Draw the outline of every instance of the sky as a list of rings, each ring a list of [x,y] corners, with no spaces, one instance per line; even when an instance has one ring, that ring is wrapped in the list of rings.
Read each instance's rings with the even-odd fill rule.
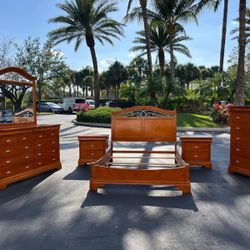
[[[46,41],[48,32],[60,26],[54,24],[48,23],[48,19],[62,14],[61,10],[55,4],[64,0],[0,0],[0,42],[4,40],[8,39],[20,44],[29,36],[33,38],[39,37],[43,43]],[[178,63],[183,64],[190,62],[196,65],[203,65],[208,67],[219,64],[220,45],[222,25],[223,9],[223,3],[215,14],[212,10],[204,10],[198,17],[199,23],[198,27],[194,22],[189,22],[184,25],[187,35],[193,38],[190,41],[184,43],[190,50],[192,57],[191,59],[176,53]],[[116,59],[126,65],[137,55],[129,51],[133,45],[132,41],[134,40],[136,31],[143,29],[143,23],[134,22],[127,24],[124,30],[126,35],[119,40],[114,40],[114,46],[106,44],[103,46],[97,43],[96,48],[97,57],[99,64],[100,71],[106,70]],[[73,69],[78,70],[88,65],[92,66],[92,62],[89,49],[84,42],[77,52],[74,51],[74,42],[68,45],[66,42],[56,46],[56,49],[61,51],[64,55],[67,63]],[[238,15],[238,0],[229,0],[228,27],[227,41],[225,55],[225,66],[228,66],[227,60],[233,49],[237,45],[236,41],[231,39],[230,31],[238,25],[234,20]],[[119,11],[111,16],[121,22],[126,12],[127,0],[120,0],[118,3]],[[167,62],[170,56],[166,55]],[[155,63],[155,54],[153,58]]]

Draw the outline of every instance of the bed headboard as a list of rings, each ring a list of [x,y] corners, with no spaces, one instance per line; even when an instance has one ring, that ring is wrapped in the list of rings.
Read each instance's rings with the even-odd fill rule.
[[[148,106],[136,106],[112,113],[112,141],[121,141],[150,142],[176,142],[176,111],[172,111],[161,109],[156,107]]]

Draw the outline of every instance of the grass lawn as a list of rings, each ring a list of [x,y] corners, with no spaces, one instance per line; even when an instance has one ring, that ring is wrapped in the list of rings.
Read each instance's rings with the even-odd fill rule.
[[[37,115],[54,115],[54,113],[50,112],[37,112]]]
[[[206,115],[197,114],[185,113],[178,113],[177,116],[177,126],[180,127],[204,127],[217,128],[221,128],[222,126],[222,125],[215,123],[210,116]]]

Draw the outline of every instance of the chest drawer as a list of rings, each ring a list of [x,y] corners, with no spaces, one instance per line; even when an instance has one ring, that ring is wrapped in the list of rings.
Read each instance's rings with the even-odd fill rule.
[[[250,135],[243,133],[240,131],[239,131],[236,130],[231,132],[231,143],[234,144],[234,143],[239,144],[246,146],[250,145]]]
[[[233,125],[233,126],[237,124],[248,124],[250,127],[250,114],[248,113],[240,112],[237,114],[235,114],[231,116],[231,125]]]
[[[17,141],[17,136],[1,136],[0,139],[0,146],[3,147],[4,147],[17,144],[18,140]]]
[[[34,140],[34,135],[31,133],[26,133],[21,135],[20,135],[17,137],[18,143],[22,143],[33,142]]]
[[[231,144],[231,151],[233,155],[245,158],[250,159],[250,144],[249,146],[233,143],[235,144]]]
[[[248,170],[250,170],[250,159],[245,158],[235,155],[233,157],[232,155],[231,161],[231,165],[237,167],[242,168]]]

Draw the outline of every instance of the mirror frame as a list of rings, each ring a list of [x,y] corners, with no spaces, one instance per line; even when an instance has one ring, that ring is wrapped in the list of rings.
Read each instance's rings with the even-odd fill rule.
[[[22,69],[17,67],[7,67],[9,68],[0,69],[0,76],[9,73],[15,73],[21,76],[28,81],[20,81],[8,80],[0,79],[0,84],[4,84],[8,85],[12,84],[24,86],[29,86],[32,88],[33,104],[34,120],[33,122],[21,123],[20,123],[0,124],[0,129],[5,128],[21,127],[28,126],[33,126],[37,124],[36,104],[36,82],[37,78],[31,75]]]

